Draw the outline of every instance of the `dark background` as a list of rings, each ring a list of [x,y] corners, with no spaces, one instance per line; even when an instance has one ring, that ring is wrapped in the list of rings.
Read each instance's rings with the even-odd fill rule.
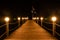
[[[32,11],[32,5],[34,7],[37,15],[40,16],[48,17],[54,15],[59,16],[60,18],[59,14],[60,16],[60,1],[57,0],[53,1],[49,1],[37,0],[22,0],[16,1],[18,0],[14,1],[16,0],[13,1],[7,0],[3,1],[0,1],[0,17],[7,16],[13,17],[22,16],[26,16],[30,15],[31,9]]]

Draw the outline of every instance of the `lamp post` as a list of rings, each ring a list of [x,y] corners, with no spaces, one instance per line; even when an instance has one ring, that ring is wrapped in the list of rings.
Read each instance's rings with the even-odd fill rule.
[[[20,25],[20,17],[18,17],[18,25]]]
[[[56,26],[55,28],[55,23],[57,19],[54,15],[51,19],[53,22],[53,35],[54,37],[55,30]]]
[[[41,22],[41,27],[42,25],[43,17],[40,18]]]
[[[10,21],[9,17],[5,17],[5,19],[4,19],[6,23],[6,28],[7,38],[9,35],[9,19]]]

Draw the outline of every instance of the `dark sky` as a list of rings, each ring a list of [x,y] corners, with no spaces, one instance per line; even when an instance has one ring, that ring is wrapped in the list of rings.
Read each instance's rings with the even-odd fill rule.
[[[0,16],[28,16],[30,13],[32,9],[32,5],[34,7],[36,12],[38,16],[47,16],[58,13],[58,16],[60,14],[59,10],[60,12],[60,1],[45,1],[41,0],[43,1],[37,0],[27,0],[29,1],[25,0],[21,0],[17,1],[18,0],[14,1],[5,1],[7,0],[1,2],[0,0],[0,14],[1,12]]]

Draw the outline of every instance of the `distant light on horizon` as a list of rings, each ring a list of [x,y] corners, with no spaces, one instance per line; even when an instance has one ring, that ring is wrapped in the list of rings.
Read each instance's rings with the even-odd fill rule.
[[[37,17],[37,20],[39,20],[39,17]]]
[[[23,18],[26,20],[28,20],[28,17]]]
[[[26,18],[22,17],[22,21],[23,20]]]
[[[36,20],[36,17],[31,18],[34,20]]]

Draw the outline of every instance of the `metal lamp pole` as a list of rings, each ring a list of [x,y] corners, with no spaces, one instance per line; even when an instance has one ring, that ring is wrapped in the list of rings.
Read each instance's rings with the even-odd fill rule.
[[[41,27],[42,25],[43,17],[39,18],[41,19]]]
[[[9,17],[7,17],[5,18],[6,24],[6,28],[7,38],[9,35]]]
[[[20,17],[18,17],[18,27],[20,24]]]
[[[52,17],[53,25],[53,37],[55,34],[56,26],[55,25],[56,17],[54,17],[56,16]]]

